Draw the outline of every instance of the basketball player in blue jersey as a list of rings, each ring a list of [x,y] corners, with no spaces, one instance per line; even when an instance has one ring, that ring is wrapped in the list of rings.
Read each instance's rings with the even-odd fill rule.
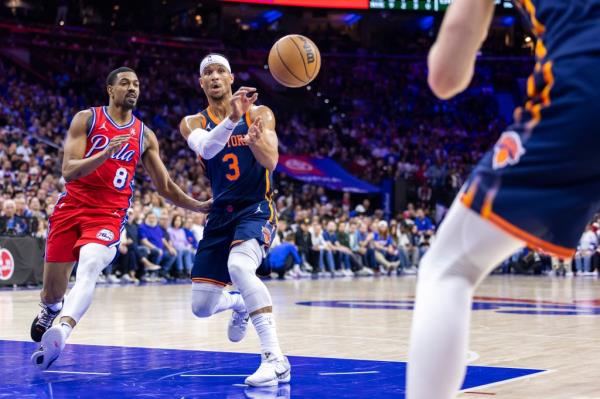
[[[451,399],[457,394],[465,376],[472,295],[477,286],[500,262],[525,245],[562,258],[570,258],[587,223],[600,208],[600,164],[597,151],[600,145],[597,123],[600,105],[600,0],[515,0],[516,4],[526,15],[537,38],[535,69],[527,84],[527,103],[515,112],[515,120],[475,169],[450,210],[436,237],[436,241],[421,262],[412,330],[407,377],[407,399]],[[434,93],[443,100],[464,91],[471,81],[477,52],[485,38],[493,16],[494,0],[455,0],[447,11],[437,39],[429,54],[429,84]]]
[[[220,54],[210,54],[201,61],[199,83],[207,97],[209,105],[207,109],[195,115],[186,116],[181,122],[180,129],[189,146],[198,156],[203,165],[213,193],[213,204],[207,219],[203,238],[199,244],[192,272],[192,311],[198,317],[207,317],[225,310],[233,310],[228,329],[229,340],[238,343],[245,335],[250,318],[261,342],[262,361],[257,371],[244,381],[251,386],[272,386],[290,381],[290,364],[280,349],[272,309],[272,300],[266,286],[256,275],[275,234],[276,217],[272,199],[272,173],[278,162],[278,141],[275,130],[275,119],[269,107],[253,105],[258,96],[254,88],[242,87],[232,95],[231,86],[234,80],[228,60]],[[222,289],[232,282],[240,292],[227,292]]]

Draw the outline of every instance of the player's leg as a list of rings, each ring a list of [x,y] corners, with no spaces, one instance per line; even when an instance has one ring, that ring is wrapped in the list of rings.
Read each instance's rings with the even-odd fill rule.
[[[73,267],[73,262],[61,262],[57,263],[51,262],[45,262],[43,276],[43,286],[40,296],[41,300],[40,305],[41,309],[39,313],[32,322],[30,335],[33,341],[40,342],[43,335],[52,325],[53,322],[63,308],[63,299],[66,292],[69,280]]]
[[[276,385],[280,382],[290,382],[290,366],[279,345],[274,317],[272,311],[272,301],[266,285],[256,276],[256,270],[262,262],[264,255],[263,249],[256,239],[250,239],[235,246],[231,249],[228,261],[228,269],[232,281],[238,288],[244,300],[246,307],[259,338],[261,346],[262,358],[261,365],[257,371],[246,379],[246,384],[254,386],[267,386]]]
[[[473,292],[478,284],[502,261],[523,246],[522,242],[514,238],[482,218],[476,213],[456,201],[451,208],[436,237],[434,244],[421,261],[415,308],[412,326],[407,377],[407,399],[449,399],[455,397],[465,376],[468,345],[468,335]]]
[[[32,355],[32,360],[39,368],[46,369],[57,359],[73,329],[91,305],[96,282],[101,271],[114,260],[117,250],[116,246],[109,247],[99,243],[89,243],[82,246],[79,253],[75,284],[64,301],[63,314],[58,325],[49,329],[42,337],[42,347]]]
[[[192,282],[192,311],[194,315],[200,318],[205,318],[226,310],[233,310],[236,312],[244,313],[246,309],[244,302],[239,292],[229,291],[224,291],[222,286],[211,283],[206,283]]]
[[[31,337],[33,341],[40,342],[43,335],[51,326],[63,307],[63,300],[76,257],[72,250],[78,240],[77,225],[79,219],[76,211],[63,202],[63,206],[57,207],[50,218],[46,243],[45,260],[43,278],[43,286],[40,296],[41,300],[40,305],[41,311],[34,319],[31,326]],[[65,200],[61,198],[60,202]]]
[[[204,318],[223,311],[231,309],[236,314],[247,315],[245,304],[239,292],[229,292],[223,290],[230,281],[227,269],[227,260],[229,252],[230,234],[224,234],[207,230],[199,245],[195,258],[191,274],[192,280],[192,311],[197,317]],[[242,331],[232,335],[230,330],[229,337],[234,343],[241,340],[245,334],[245,324]]]

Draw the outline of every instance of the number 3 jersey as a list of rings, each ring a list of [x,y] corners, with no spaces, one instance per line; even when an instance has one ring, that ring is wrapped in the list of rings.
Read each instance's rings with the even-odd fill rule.
[[[134,178],[136,167],[143,150],[143,136],[144,124],[133,115],[131,120],[123,125],[119,125],[113,121],[108,113],[107,107],[95,107],[90,109],[92,113],[91,125],[87,134],[87,142],[83,159],[88,158],[104,150],[108,145],[111,139],[120,135],[128,134],[130,138],[120,149],[90,174],[81,178],[70,181],[66,185],[67,196],[80,202],[87,208],[108,208],[118,210],[128,208],[134,191]]]
[[[213,209],[239,209],[249,205],[259,203],[266,200],[269,204],[269,211],[273,216],[274,212],[271,202],[272,190],[272,177],[269,171],[260,164],[256,159],[248,145],[243,143],[243,138],[247,133],[252,122],[247,112],[234,129],[226,146],[215,156],[209,160],[202,160],[213,193]],[[221,122],[208,108],[201,112],[203,128],[209,131]]]

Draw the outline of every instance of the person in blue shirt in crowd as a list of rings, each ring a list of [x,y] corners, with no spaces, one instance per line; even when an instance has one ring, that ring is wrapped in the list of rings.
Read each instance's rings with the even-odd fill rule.
[[[153,213],[151,212],[146,215],[145,222],[140,225],[139,232],[140,243],[150,250],[149,260],[153,263],[162,266],[163,270],[170,270],[177,258],[165,250],[165,239],[163,230],[158,224],[158,217]]]
[[[291,232],[284,237],[284,241],[278,245],[271,248],[269,253],[265,261],[273,272],[277,273],[279,279],[283,279],[286,275],[294,278],[304,276],[304,274],[300,272],[300,266],[303,261],[294,242],[295,238],[294,234]]]

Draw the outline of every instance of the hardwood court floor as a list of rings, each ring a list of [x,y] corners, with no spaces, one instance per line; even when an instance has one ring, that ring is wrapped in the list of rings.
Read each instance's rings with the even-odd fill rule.
[[[488,397],[512,399],[600,399],[600,280],[594,277],[555,278],[546,277],[491,276],[478,288],[472,321],[470,355],[472,365],[544,370],[548,372],[467,390],[460,398],[475,398]],[[287,355],[400,362],[406,362],[415,276],[374,278],[279,281],[267,282],[273,296],[281,346]],[[190,285],[98,286],[92,306],[72,335],[69,343],[75,344],[192,350],[197,351],[258,353],[258,342],[252,330],[242,343],[231,344],[226,337],[226,327],[230,314],[226,312],[207,319],[197,319],[190,312]],[[29,341],[29,326],[38,309],[37,305],[39,290],[8,291],[3,289],[0,293],[0,340],[15,341]],[[5,355],[3,360],[0,356],[0,369],[13,367]],[[363,397],[359,392],[345,397]],[[0,377],[0,394],[3,383]]]

